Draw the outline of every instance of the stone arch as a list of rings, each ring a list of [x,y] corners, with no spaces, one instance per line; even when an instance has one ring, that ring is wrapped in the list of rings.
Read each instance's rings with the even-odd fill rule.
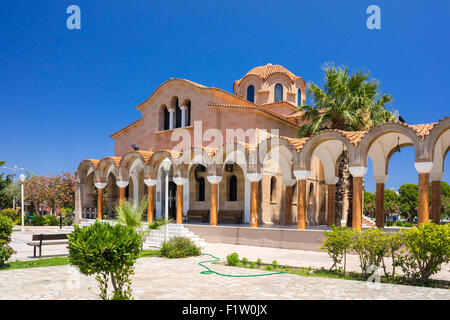
[[[415,160],[417,161],[422,158],[423,152],[423,145],[420,140],[416,133],[412,128],[402,124],[398,123],[386,123],[377,126],[371,129],[361,140],[358,146],[356,155],[357,157],[356,161],[360,166],[367,167],[367,160],[369,153],[370,149],[374,143],[380,139],[384,136],[388,134],[394,133],[403,137],[400,142],[405,146],[413,144],[415,151]],[[391,148],[385,152],[386,158],[388,154],[392,149]],[[395,141],[395,146],[397,145],[397,141]],[[379,162],[379,158],[375,161]],[[383,162],[383,168],[385,165]]]
[[[309,139],[306,142],[303,147],[300,151],[298,157],[298,161],[294,161],[294,169],[299,170],[311,170],[311,161],[313,152],[323,143],[332,140],[342,143],[344,149],[348,151],[349,155],[350,163],[354,163],[357,159],[355,147],[340,131],[336,130],[326,130],[318,133],[314,135]]]
[[[100,160],[95,172],[96,174],[96,181],[101,182],[106,182],[109,175],[109,174],[113,174],[117,180],[118,176],[118,166],[119,168],[121,158],[119,157],[106,157]]]

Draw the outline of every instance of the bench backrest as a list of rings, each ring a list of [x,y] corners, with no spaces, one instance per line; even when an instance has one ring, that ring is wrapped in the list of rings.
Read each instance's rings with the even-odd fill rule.
[[[209,214],[209,210],[188,210],[187,214],[189,215],[190,214]]]
[[[52,234],[34,234],[32,238],[33,241],[42,240],[57,240],[68,239],[66,233],[56,233]]]

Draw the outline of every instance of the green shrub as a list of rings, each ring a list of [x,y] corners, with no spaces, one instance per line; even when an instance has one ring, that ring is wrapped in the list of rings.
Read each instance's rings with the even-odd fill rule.
[[[15,252],[9,245],[5,240],[0,240],[0,266],[3,266],[5,263]]]
[[[413,226],[411,222],[405,222],[404,225],[405,227],[409,227],[409,228]]]
[[[245,265],[246,265],[250,262],[249,261],[248,259],[244,257],[244,258],[241,259],[241,262]]]
[[[201,250],[193,241],[188,238],[184,237],[174,237],[167,242],[163,242],[161,249],[161,255],[168,258],[181,258],[191,256],[197,256],[201,254]]]
[[[274,268],[278,268],[279,266],[278,262],[275,260],[272,261],[272,265]]]
[[[0,240],[3,240],[10,243],[12,231],[13,226],[13,222],[12,221],[9,217],[5,216],[0,216]]]
[[[236,266],[239,262],[240,261],[239,258],[238,254],[234,252],[234,253],[229,254],[227,257],[227,259],[228,265],[232,266]]]
[[[251,261],[249,265],[250,268],[253,269],[257,266],[256,265],[255,262]]]
[[[346,257],[347,251],[351,249],[353,240],[352,235],[355,232],[346,227],[338,226],[338,227],[333,225],[331,231],[325,231],[324,233],[326,237],[323,242],[321,249],[327,251],[328,254],[333,261],[333,264],[330,269],[331,271],[334,267],[338,268],[339,263],[340,265],[344,259],[343,268],[344,275],[346,268]]]
[[[68,237],[69,258],[72,265],[77,266],[81,273],[85,275],[91,275],[95,274],[100,290],[100,298],[104,300],[108,299],[108,291],[107,293],[109,279],[111,279],[113,287],[113,295],[112,299],[132,299],[131,281],[130,277],[134,272],[133,266],[140,253],[141,245],[141,236],[131,229],[125,226],[119,225],[113,226],[109,224],[96,221],[93,225],[81,228],[77,225],[74,226],[74,230]]]
[[[402,231],[394,232],[388,232],[385,234],[385,238],[386,244],[388,250],[385,256],[389,256],[392,260],[392,269],[393,267],[392,276],[392,280],[395,281],[395,267],[400,264],[399,263],[399,254],[396,252],[403,246],[404,242],[404,230],[400,230]],[[389,278],[389,276],[386,270],[386,267],[383,258],[383,265],[384,273],[387,278]]]
[[[257,267],[261,266],[262,262],[261,258],[258,258],[256,262],[256,264],[259,266]]]
[[[358,255],[361,269],[363,277],[367,275],[368,268],[371,266],[381,267],[383,263],[383,258],[389,253],[388,243],[386,240],[387,238],[385,233],[376,228],[372,228],[357,232],[353,232],[352,248]]]
[[[265,268],[265,270],[270,271],[271,271],[273,267],[270,265],[266,265]]]
[[[415,280],[423,281],[427,281],[430,277],[441,269],[442,264],[450,262],[450,225],[437,225],[431,222],[428,222],[413,228],[405,230],[404,235],[404,242],[405,248],[403,251],[404,255],[399,258],[399,263],[405,275]]]
[[[394,224],[395,223],[391,221],[387,221],[386,224],[388,226],[393,226]]]
[[[62,224],[65,226],[69,226],[73,225],[75,217],[75,214],[71,208],[63,208],[62,211]]]
[[[20,216],[18,212],[17,212],[13,209],[4,209],[0,211],[0,216],[5,216],[10,218],[13,222],[18,218],[20,218]]]
[[[400,221],[396,221],[395,224],[397,226],[402,227],[403,225],[404,224]]]
[[[43,222],[44,224],[42,225],[53,226],[58,226],[59,224],[59,220],[55,215],[51,214],[46,214],[42,216]]]
[[[16,252],[9,246],[9,243],[11,239],[13,223],[11,219],[5,215],[6,216],[0,215],[0,265],[3,265],[12,255],[12,254]]]

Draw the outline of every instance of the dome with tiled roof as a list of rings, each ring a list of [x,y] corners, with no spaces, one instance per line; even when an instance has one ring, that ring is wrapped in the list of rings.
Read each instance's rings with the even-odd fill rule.
[[[280,73],[284,74],[289,77],[289,78],[293,84],[297,79],[302,78],[295,75],[284,67],[280,65],[273,65],[270,63],[266,64],[268,65],[260,66],[256,67],[252,69],[242,78],[234,82],[238,86],[242,80],[246,77],[252,75],[254,75],[258,77],[263,81],[267,80],[267,78],[273,74]]]

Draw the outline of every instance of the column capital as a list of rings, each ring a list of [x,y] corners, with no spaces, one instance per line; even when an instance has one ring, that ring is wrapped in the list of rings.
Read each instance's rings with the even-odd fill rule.
[[[175,108],[171,107],[172,108],[168,108],[168,112],[171,113],[175,112]]]
[[[387,181],[388,177],[388,175],[375,175],[373,176],[376,183],[385,183]]]
[[[327,177],[325,178],[326,184],[331,185],[335,185],[339,180],[339,178],[337,177]]]
[[[188,179],[186,178],[179,177],[175,177],[174,176],[173,181],[176,185],[183,185],[187,183]]]
[[[94,183],[96,188],[98,189],[102,189],[106,187],[107,183],[101,182],[96,182]]]
[[[431,181],[438,181],[442,180],[443,176],[443,172],[432,172],[430,175]]]
[[[144,179],[144,183],[148,186],[155,186],[157,183],[157,179]]]
[[[354,177],[364,177],[367,171],[367,167],[359,166],[357,167],[349,167],[350,174]]]
[[[297,180],[305,180],[310,176],[311,172],[312,171],[306,170],[294,170],[293,173]]]
[[[180,107],[180,108],[183,112],[183,110],[187,110],[187,106],[183,106],[185,105],[181,106]]]
[[[207,179],[209,183],[213,184],[217,184],[221,182],[222,178],[222,176],[219,176],[216,175],[212,176],[207,176]]]
[[[416,169],[418,172],[419,173],[430,173],[432,169],[433,165],[433,163],[431,162],[415,162],[414,164]]]
[[[127,181],[121,181],[117,180],[116,183],[116,185],[120,188],[124,188],[128,186],[129,182]]]
[[[261,180],[262,178],[262,174],[260,173],[247,173],[247,179],[251,182],[257,182]]]

